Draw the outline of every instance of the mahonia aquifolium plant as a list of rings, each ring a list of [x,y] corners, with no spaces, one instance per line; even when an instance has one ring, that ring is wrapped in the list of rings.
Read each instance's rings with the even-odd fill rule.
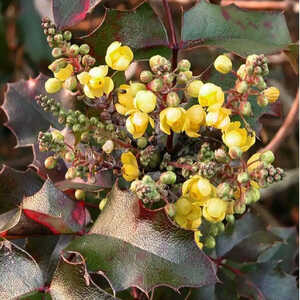
[[[56,167],[58,159],[63,159],[68,167],[65,177],[67,181],[79,178],[93,182],[98,173],[111,168],[115,176],[121,178],[130,184],[130,190],[150,209],[164,206],[168,215],[180,227],[194,232],[194,239],[199,248],[215,248],[215,236],[225,231],[225,224],[234,224],[236,214],[243,214],[249,205],[260,200],[260,189],[280,180],[284,177],[284,170],[272,166],[275,158],[271,151],[259,152],[244,160],[243,155],[256,142],[256,134],[244,117],[252,116],[252,107],[248,97],[255,96],[258,105],[264,107],[278,100],[279,90],[274,87],[268,87],[264,77],[269,74],[267,60],[264,55],[249,55],[246,60],[237,70],[233,70],[232,61],[227,54],[219,55],[214,62],[214,69],[223,74],[233,73],[236,77],[235,85],[226,92],[212,82],[203,82],[201,75],[195,76],[191,70],[191,63],[186,59],[182,59],[173,69],[170,60],[159,55],[152,56],[149,60],[149,69],[140,72],[139,81],[129,82],[118,86],[114,81],[114,77],[117,72],[126,72],[134,57],[132,50],[127,46],[115,40],[107,49],[105,59],[106,65],[98,65],[87,44],[72,44],[72,35],[70,31],[59,31],[48,19],[44,19],[42,25],[54,59],[49,68],[53,73],[53,78],[48,79],[45,84],[45,90],[48,94],[38,96],[37,101],[45,111],[50,111],[74,136],[76,141],[74,145],[69,145],[62,131],[55,129],[40,133],[38,139],[40,151],[51,151],[55,154],[47,158],[44,163],[46,168],[51,169]],[[63,88],[69,90],[86,106],[101,108],[101,112],[96,115],[86,115],[83,110],[68,110],[48,95],[58,93]],[[78,188],[75,193],[75,199],[84,200],[87,192]],[[185,142],[175,149],[173,142],[175,133]],[[103,198],[100,204],[100,211],[104,208],[107,198]],[[237,115],[241,121],[234,121]]]

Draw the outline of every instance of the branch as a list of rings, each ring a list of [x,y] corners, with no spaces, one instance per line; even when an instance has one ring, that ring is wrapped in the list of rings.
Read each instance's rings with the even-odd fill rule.
[[[277,150],[280,145],[291,132],[293,129],[295,124],[298,120],[299,102],[299,91],[298,89],[296,96],[296,97],[290,110],[284,122],[279,130],[267,146],[263,148],[260,152],[266,151],[267,150],[272,150],[270,151],[274,152]]]
[[[168,0],[163,0],[163,5],[167,15],[167,19],[170,32],[171,38],[171,42],[170,46],[172,49],[177,48],[177,42],[174,25],[171,12],[169,5]]]

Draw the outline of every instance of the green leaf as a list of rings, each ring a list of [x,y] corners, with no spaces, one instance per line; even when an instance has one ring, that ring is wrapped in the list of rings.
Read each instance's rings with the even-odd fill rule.
[[[193,233],[175,227],[166,216],[163,209],[152,211],[145,209],[139,200],[128,191],[121,191],[115,183],[105,208],[95,223],[89,235],[76,239],[67,247],[66,251],[75,251],[81,253],[85,260],[89,271],[94,272],[101,271],[106,275],[115,291],[123,290],[135,286],[147,293],[156,285],[167,285],[176,289],[183,286],[201,286],[216,283],[216,278],[214,265],[206,255],[198,249],[193,240]]]
[[[198,45],[216,46],[236,53],[242,56],[246,56],[253,53],[268,54],[283,50],[291,42],[289,33],[284,16],[281,12],[256,12],[243,10],[233,5],[222,7],[218,5],[211,4],[205,1],[201,1],[185,13],[183,19],[182,37],[184,47],[194,47]]]
[[[54,19],[55,24],[60,28],[68,27],[76,24],[85,19],[86,15],[99,3],[103,0],[52,0],[52,7]]]
[[[5,241],[0,242],[0,296],[1,299],[11,299],[16,298],[22,295],[33,291],[43,286],[43,276],[41,271],[39,267],[32,257],[25,251],[21,249],[15,245]]]
[[[113,9],[107,9],[105,19],[102,25],[91,35],[84,39],[86,42],[93,47],[97,58],[100,62],[104,62],[107,47],[114,41],[118,41],[132,48],[133,52],[139,50],[137,54],[138,59],[149,57],[148,50],[163,46],[167,47],[168,43],[167,33],[163,25],[149,4],[144,3],[135,10],[131,11],[121,11]],[[143,53],[140,49],[147,52]]]
[[[287,55],[294,70],[297,75],[299,71],[299,43],[290,43],[288,46],[288,48],[284,50],[285,54]]]
[[[41,180],[36,173],[29,169],[24,172],[15,170],[5,165],[4,165],[0,173],[0,214],[8,211],[14,208],[21,203],[24,197],[30,196],[36,193],[41,188],[42,184]]]
[[[114,297],[98,287],[92,280],[88,273],[83,259],[80,255],[76,254],[76,255],[79,260],[75,262],[67,261],[66,258],[62,257],[53,277],[50,287],[50,294],[53,300],[69,299],[76,300],[110,300],[119,299]]]

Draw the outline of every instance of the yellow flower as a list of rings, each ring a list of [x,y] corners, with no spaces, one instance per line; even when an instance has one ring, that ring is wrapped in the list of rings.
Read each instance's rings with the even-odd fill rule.
[[[108,95],[113,89],[114,85],[113,81],[110,77],[106,76],[108,72],[108,67],[104,65],[100,65],[102,66],[93,67],[88,73],[84,72],[80,73],[77,77],[79,81],[84,87],[83,89],[86,96],[90,98],[100,97],[104,94]]]
[[[62,85],[61,81],[55,78],[52,78],[48,79],[45,83],[45,88],[46,92],[50,94],[58,92],[62,87]]]
[[[249,158],[247,162],[248,168],[247,168],[250,173],[252,171],[261,165],[260,156],[261,158],[261,153],[258,152],[256,153]]]
[[[126,127],[128,131],[132,134],[135,139],[139,138],[143,136],[148,126],[149,122],[152,127],[154,127],[154,120],[150,117],[146,113],[135,110],[136,111],[131,111],[131,115],[127,118],[126,123]]]
[[[200,239],[202,235],[202,233],[198,230],[194,232],[194,239],[197,246],[202,250],[203,248],[203,244],[204,243],[200,242]]]
[[[200,88],[203,86],[203,82],[200,80],[194,80],[188,84],[187,87],[186,91],[188,95],[188,96],[196,98],[197,96],[198,98]]]
[[[138,178],[139,174],[139,170],[136,158],[133,154],[131,151],[124,153],[121,156],[121,161],[123,165],[121,170],[122,172],[122,174],[125,180],[130,182]]]
[[[225,55],[219,55],[216,59],[214,63],[215,69],[219,72],[225,74],[226,74],[232,70],[232,63],[230,59],[230,58]]]
[[[120,85],[118,95],[118,103],[115,104],[116,109],[120,114],[125,115],[131,110],[135,109],[134,104],[134,98],[136,95],[138,91],[145,90],[146,88],[145,84],[139,83],[130,83],[130,85],[124,84]]]
[[[205,125],[205,112],[202,107],[201,105],[193,105],[193,106],[189,108],[186,112],[184,128],[184,130],[189,137],[197,137],[201,136],[197,133],[199,131],[201,126]]]
[[[226,201],[222,200],[219,198],[210,198],[205,205],[203,209],[203,215],[207,221],[214,223],[221,222],[225,217],[227,209],[227,205]]]
[[[55,79],[56,78],[60,80],[60,81],[64,81],[72,75],[73,71],[73,66],[71,64],[67,64],[67,66],[63,68],[61,68],[58,72],[54,72]]]
[[[240,123],[241,122],[237,121],[229,124],[224,130],[222,137],[223,141],[229,148],[234,147],[238,147],[244,152],[248,150],[255,142],[255,133],[253,132],[248,133],[246,129],[244,128],[240,128]]]
[[[203,106],[214,107],[221,107],[224,102],[224,94],[221,88],[211,83],[206,83],[200,88],[198,98],[199,104]]]
[[[212,108],[210,107],[206,116],[206,125],[214,127],[218,129],[223,129],[230,123],[230,119],[229,116],[231,113],[231,111],[232,110],[221,107],[222,108]]]
[[[267,99],[269,103],[273,103],[276,102],[279,97],[280,93],[279,89],[278,89],[275,87],[269,87],[268,89],[264,90],[263,95],[264,93],[264,95]]]
[[[178,199],[175,204],[175,220],[178,225],[183,228],[190,230],[197,230],[200,225],[201,225],[202,217],[202,211],[200,207],[194,206],[188,197],[183,196]]]
[[[134,104],[135,108],[145,113],[149,113],[153,111],[155,109],[156,105],[157,99],[156,95],[153,92],[145,90],[143,91],[138,91],[134,99]]]
[[[198,175],[195,175],[183,183],[182,190],[182,195],[185,196],[189,196],[192,202],[196,205],[198,205],[203,206],[209,198],[215,195],[215,189],[213,185],[206,179]]]
[[[177,133],[179,133],[184,130],[183,129],[185,121],[185,113],[186,113],[184,109],[180,107],[169,107],[160,112],[160,129],[165,133],[169,135],[171,134],[170,129]]]
[[[121,71],[123,71],[127,69],[133,59],[133,53],[131,49],[127,46],[121,46],[121,42],[115,41],[107,48],[105,59],[107,65],[114,70]]]

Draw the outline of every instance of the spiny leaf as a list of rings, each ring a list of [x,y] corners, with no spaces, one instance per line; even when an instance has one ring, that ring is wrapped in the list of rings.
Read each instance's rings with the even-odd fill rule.
[[[40,178],[36,174],[36,173],[29,169],[24,172],[15,170],[5,165],[4,165],[0,173],[0,214],[6,212],[11,209],[15,208],[23,200],[24,196],[30,196],[37,192],[42,186],[42,182]]]
[[[88,273],[83,259],[80,255],[76,254],[76,255],[81,261],[71,262],[62,257],[53,277],[50,287],[50,293],[53,300],[69,299],[80,300],[87,300],[85,299],[94,300],[119,300],[101,289],[93,282]]]
[[[159,47],[163,46],[167,47],[168,43],[167,33],[163,25],[152,9],[150,5],[145,2],[133,11],[122,11],[111,9],[107,9],[104,22],[93,34],[85,39],[87,43],[92,46],[99,61],[103,63],[107,47],[114,41],[118,41],[136,50],[143,49],[147,50],[155,47]],[[149,57],[145,53],[139,52],[138,59]]]
[[[31,292],[43,286],[43,276],[41,271],[39,267],[32,257],[25,251],[6,241],[0,243],[0,299],[14,299],[26,293]]]
[[[208,257],[198,249],[193,240],[193,233],[175,227],[166,216],[163,210],[150,211],[144,208],[139,200],[128,191],[120,191],[116,183],[110,194],[110,199],[88,235],[75,240],[66,250],[80,252],[86,260],[88,270],[94,272],[101,271],[107,276],[113,287],[117,291],[126,289],[134,285],[147,293],[156,285],[167,285],[177,289],[183,286],[201,286],[215,283],[217,279],[214,266]]]
[[[234,52],[242,56],[246,56],[255,53],[260,53],[269,54],[283,50],[291,41],[286,22],[283,13],[278,13],[245,11],[233,5],[222,7],[218,5],[211,4],[205,1],[201,1],[185,13],[184,12],[182,33],[183,47],[194,47],[198,45],[203,45],[214,46]]]

